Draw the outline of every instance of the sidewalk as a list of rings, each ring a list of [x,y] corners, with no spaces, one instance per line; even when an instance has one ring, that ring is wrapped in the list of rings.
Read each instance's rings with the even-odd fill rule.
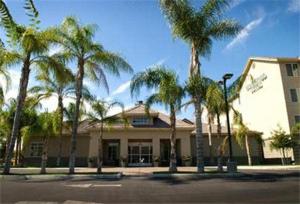
[[[167,172],[169,167],[103,167],[102,169],[103,173],[122,173],[122,175],[132,176],[134,175],[138,176],[139,175],[143,176],[144,175],[151,175],[155,172]],[[290,165],[286,166],[276,165],[261,165],[259,166],[238,166],[238,170],[253,170],[257,171],[262,170],[300,170],[300,165]],[[39,174],[40,168],[11,168],[11,174]],[[68,174],[68,168],[47,168],[47,173],[52,174]],[[80,167],[75,169],[76,173],[88,174],[89,173],[91,174],[96,173],[96,168],[90,168]],[[189,173],[196,172],[196,167],[178,167],[178,172],[184,172]],[[205,167],[205,171],[215,171],[218,167],[213,166],[211,167]],[[224,166],[224,170],[226,170],[226,166]]]

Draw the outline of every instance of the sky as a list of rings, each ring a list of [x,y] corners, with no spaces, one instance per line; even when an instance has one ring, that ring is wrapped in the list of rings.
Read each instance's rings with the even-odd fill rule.
[[[42,29],[49,26],[59,25],[66,16],[75,16],[84,24],[98,24],[98,29],[94,40],[102,44],[106,50],[118,53],[128,61],[136,73],[156,64],[162,64],[173,70],[178,74],[181,85],[187,80],[190,51],[189,46],[183,41],[172,36],[170,26],[160,10],[158,1],[152,0],[48,0],[40,1],[36,0],[35,3],[40,15]],[[232,5],[225,13],[224,17],[236,20],[244,27],[237,36],[213,42],[211,55],[206,58],[200,57],[202,74],[215,80],[221,79],[224,73],[230,72],[234,74],[233,81],[241,74],[249,57],[254,56],[285,57],[300,57],[300,0],[233,0]],[[139,100],[145,100],[154,90],[143,89],[138,97],[131,97],[129,90],[131,75],[126,73],[117,78],[107,73],[108,82],[110,90],[109,94],[101,87],[85,79],[85,83],[98,98],[109,100],[117,100],[123,102],[126,108],[132,107]],[[28,24],[28,19],[23,8],[23,0],[5,0],[5,1],[17,23]],[[20,67],[16,66],[10,69],[12,77],[12,85],[5,98],[16,97],[18,90],[18,83],[20,76]],[[56,109],[57,103],[54,97],[42,103],[44,109],[51,111]],[[193,107],[189,107],[178,114],[178,118],[188,118],[193,120]],[[165,106],[155,105],[154,109],[167,113]],[[29,87],[37,84],[32,72]],[[3,30],[0,30],[0,38],[5,39]],[[120,110],[113,109],[111,114]],[[194,5],[198,5],[198,1],[194,1]],[[71,101],[67,100],[65,105]]]

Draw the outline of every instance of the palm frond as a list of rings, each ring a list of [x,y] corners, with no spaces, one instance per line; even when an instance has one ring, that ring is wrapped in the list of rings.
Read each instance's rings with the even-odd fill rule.
[[[106,51],[102,51],[104,52],[98,52],[96,53],[92,56],[90,58],[91,61],[100,65],[103,69],[104,70],[109,72],[114,75],[119,76],[121,71],[129,73],[132,73],[133,71],[130,65],[119,55],[118,54]]]
[[[230,0],[209,0],[205,2],[205,3],[200,10],[200,14],[205,18],[211,21],[212,19],[210,18],[216,18],[220,16],[223,12],[224,11],[230,6],[229,1]]]
[[[6,35],[9,40],[9,43],[12,43],[18,39],[19,39],[22,32],[24,28],[16,24],[16,23],[10,13],[8,8],[3,0],[0,0],[0,8],[1,20],[0,25],[3,26],[6,32]]]
[[[100,65],[89,60],[86,63],[86,71],[87,77],[91,80],[96,82],[103,86],[107,92],[108,94],[109,92],[109,88],[105,73],[104,72]]]
[[[25,0],[24,8],[26,11],[26,13],[30,18],[31,23],[30,24],[31,27],[37,30],[39,29],[40,20],[38,19],[39,15],[39,13],[36,8],[34,4],[33,0]]]

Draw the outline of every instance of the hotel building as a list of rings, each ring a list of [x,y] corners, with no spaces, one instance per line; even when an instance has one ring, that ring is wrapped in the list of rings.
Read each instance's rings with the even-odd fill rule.
[[[264,149],[264,156],[267,161],[277,158],[277,160],[282,156],[281,152],[270,149],[270,138],[274,129],[277,129],[278,125],[288,134],[290,134],[292,126],[296,123],[300,122],[300,58],[283,58],[251,57],[248,61],[241,77],[241,85],[239,91],[239,97],[233,101],[233,107],[242,113],[243,119],[246,124],[251,130],[255,130],[263,133],[263,138],[265,142]],[[299,163],[299,139],[298,144],[294,149],[294,151],[289,151],[288,156],[297,163]]]
[[[141,101],[133,107],[115,116],[118,117],[125,115],[129,122],[125,127],[124,124],[115,124],[109,127],[105,126],[103,138],[103,165],[110,166],[168,166],[170,153],[170,123],[169,116],[154,110],[150,110],[149,116],[145,112],[145,106]],[[97,139],[99,135],[100,123],[92,123],[88,121],[83,121],[78,128],[76,166],[94,166],[98,151],[98,144]],[[177,165],[188,165],[195,164],[196,151],[195,138],[194,132],[195,128],[194,123],[186,119],[182,120],[176,119],[176,143]],[[39,165],[43,144],[40,137],[31,137],[29,143],[24,150],[24,159],[26,164],[35,165]],[[218,129],[213,125],[212,143],[213,147],[213,156],[214,164],[216,164],[218,152],[217,151],[218,147],[223,141],[226,135],[226,128],[222,127],[222,135],[218,137],[216,133]],[[51,137],[49,143],[49,157],[48,162],[50,166],[55,166],[60,139],[56,137]],[[70,151],[70,144],[71,132],[66,130],[63,137],[62,163],[63,167],[68,165],[68,158]],[[250,145],[253,162],[257,164],[262,162],[262,148],[250,134]],[[235,157],[241,164],[247,164],[247,159],[246,150],[238,145],[236,141],[233,141],[233,146]],[[204,146],[205,160],[207,164],[209,160],[208,137],[208,129],[206,124],[203,124]],[[226,151],[225,157],[229,154]]]

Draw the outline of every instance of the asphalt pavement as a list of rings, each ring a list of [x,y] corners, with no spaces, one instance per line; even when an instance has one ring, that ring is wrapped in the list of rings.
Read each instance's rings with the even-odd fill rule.
[[[83,203],[186,203],[190,202],[203,203],[300,203],[300,179],[298,171],[265,171],[263,172],[251,172],[246,176],[234,178],[179,178],[153,178],[145,176],[141,177],[124,177],[120,179],[85,180],[79,180],[73,181],[69,180],[53,181],[9,181],[1,180],[1,186],[0,203],[16,203],[20,204],[31,203],[63,203],[67,204],[72,203],[78,204]]]

